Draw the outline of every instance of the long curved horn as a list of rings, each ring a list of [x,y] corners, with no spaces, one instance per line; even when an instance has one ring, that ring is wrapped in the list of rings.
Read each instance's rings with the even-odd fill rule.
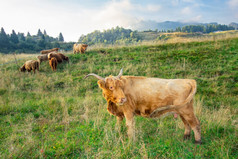
[[[120,72],[117,77],[119,80],[121,76],[122,76],[123,72],[123,67],[120,71]]]
[[[90,76],[94,76],[95,77],[99,80],[104,80],[105,82],[105,78],[102,77],[93,73],[91,73],[87,75],[83,78],[85,79]]]

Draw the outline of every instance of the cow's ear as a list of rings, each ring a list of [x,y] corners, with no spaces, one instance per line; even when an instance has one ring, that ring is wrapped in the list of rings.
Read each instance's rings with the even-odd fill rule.
[[[97,82],[98,84],[101,89],[105,89],[105,81],[104,80],[100,80]]]

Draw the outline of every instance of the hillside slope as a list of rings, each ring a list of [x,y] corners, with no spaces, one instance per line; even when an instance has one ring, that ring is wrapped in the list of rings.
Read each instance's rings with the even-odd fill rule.
[[[237,111],[238,105],[237,101],[238,59],[238,38],[229,40],[201,42],[181,43],[159,45],[115,48],[99,49],[90,50],[84,55],[79,54],[75,55],[69,53],[70,63],[59,64],[57,72],[52,72],[48,63],[43,63],[40,68],[40,73],[35,74],[21,73],[17,71],[18,67],[14,63],[0,66],[0,158],[23,158],[30,157],[34,158],[47,157],[51,158],[55,157],[70,158],[74,157],[85,158],[118,158],[232,158],[238,158],[237,147]],[[198,86],[195,103],[195,112],[201,122],[203,145],[194,146],[193,140],[186,141],[182,140],[184,130],[182,121],[171,116],[161,119],[148,119],[136,116],[136,132],[137,140],[134,144],[128,141],[125,123],[122,125],[120,133],[115,129],[116,119],[107,113],[105,101],[97,84],[97,80],[93,78],[83,79],[85,75],[92,72],[104,77],[110,75],[117,75],[122,67],[125,75],[129,75],[166,78],[191,78],[197,80]]]

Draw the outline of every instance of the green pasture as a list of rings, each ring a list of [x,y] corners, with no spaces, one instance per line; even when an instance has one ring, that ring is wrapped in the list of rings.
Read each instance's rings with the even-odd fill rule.
[[[39,73],[22,73],[17,70],[19,66],[15,63],[0,66],[0,158],[128,158],[227,158],[238,158],[238,117],[237,113],[238,107],[238,38],[228,40],[184,43],[113,48],[92,49],[84,54],[67,54],[70,59],[70,63],[62,63],[58,65],[57,72],[52,72],[47,61],[41,64]],[[194,106],[195,112],[201,123],[202,145],[195,145],[193,135],[191,140],[183,140],[184,127],[182,122],[179,118],[175,119],[172,115],[158,119],[135,117],[136,123],[136,142],[131,142],[127,137],[125,121],[123,123],[119,132],[116,126],[116,118],[108,113],[106,107],[106,102],[97,84],[97,80],[92,77],[86,79],[82,78],[89,73],[95,73],[101,76],[117,75],[122,67],[124,71],[124,75],[128,75],[167,78],[191,78],[197,81],[198,87]]]

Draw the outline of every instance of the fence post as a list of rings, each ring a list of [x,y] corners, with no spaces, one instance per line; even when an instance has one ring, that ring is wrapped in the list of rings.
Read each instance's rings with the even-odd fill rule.
[[[14,56],[15,62],[19,70],[20,66],[18,64],[16,56],[16,55],[15,51],[13,54]],[[19,73],[20,75],[20,72]]]
[[[13,53],[16,65],[19,66],[16,58],[16,53]]]

